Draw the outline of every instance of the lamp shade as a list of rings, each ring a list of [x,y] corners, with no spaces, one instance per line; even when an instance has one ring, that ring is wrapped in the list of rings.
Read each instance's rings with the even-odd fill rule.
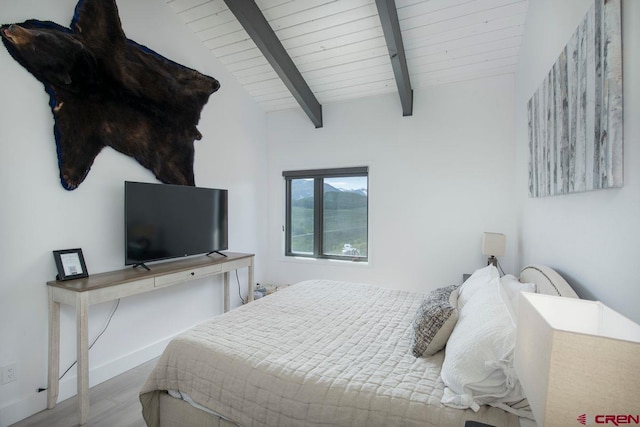
[[[529,293],[521,293],[519,297],[516,344],[514,363],[516,372],[530,404],[538,426],[562,426],[604,423],[613,419],[619,424],[626,419],[640,420],[640,326],[599,302]]]
[[[505,252],[505,246],[506,238],[504,234],[498,233],[485,232],[483,237],[482,246],[482,254],[492,256],[504,256]]]

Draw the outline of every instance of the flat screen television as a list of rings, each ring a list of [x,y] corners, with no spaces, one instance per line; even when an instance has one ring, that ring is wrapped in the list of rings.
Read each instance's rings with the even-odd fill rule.
[[[144,266],[148,262],[201,254],[207,254],[228,249],[228,190],[175,185],[133,182],[125,181],[125,206],[124,210],[125,234],[125,265]]]

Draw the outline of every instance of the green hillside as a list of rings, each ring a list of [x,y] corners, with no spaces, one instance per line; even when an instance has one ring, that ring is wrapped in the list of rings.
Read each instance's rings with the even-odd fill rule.
[[[367,257],[367,197],[361,194],[349,192],[332,191],[324,193],[324,252],[333,255],[343,255],[342,251],[345,244],[349,244],[359,252],[357,256]],[[292,251],[300,253],[313,253],[313,197],[306,197],[292,202]]]

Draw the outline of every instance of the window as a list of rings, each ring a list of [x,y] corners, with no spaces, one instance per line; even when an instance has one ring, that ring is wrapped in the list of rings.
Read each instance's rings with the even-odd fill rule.
[[[368,260],[368,167],[355,167],[350,168],[292,171],[283,172],[286,185],[285,255],[364,261]]]

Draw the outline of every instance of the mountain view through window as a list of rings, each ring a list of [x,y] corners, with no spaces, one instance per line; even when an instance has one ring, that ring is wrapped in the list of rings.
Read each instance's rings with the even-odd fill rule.
[[[368,200],[368,181],[366,176],[351,176],[347,177],[322,178],[321,228],[322,240],[322,254],[331,257],[366,258],[368,254],[367,218]],[[290,202],[291,210],[291,253],[313,255],[316,229],[314,223],[316,207],[317,208],[314,179],[291,179],[291,198]]]

